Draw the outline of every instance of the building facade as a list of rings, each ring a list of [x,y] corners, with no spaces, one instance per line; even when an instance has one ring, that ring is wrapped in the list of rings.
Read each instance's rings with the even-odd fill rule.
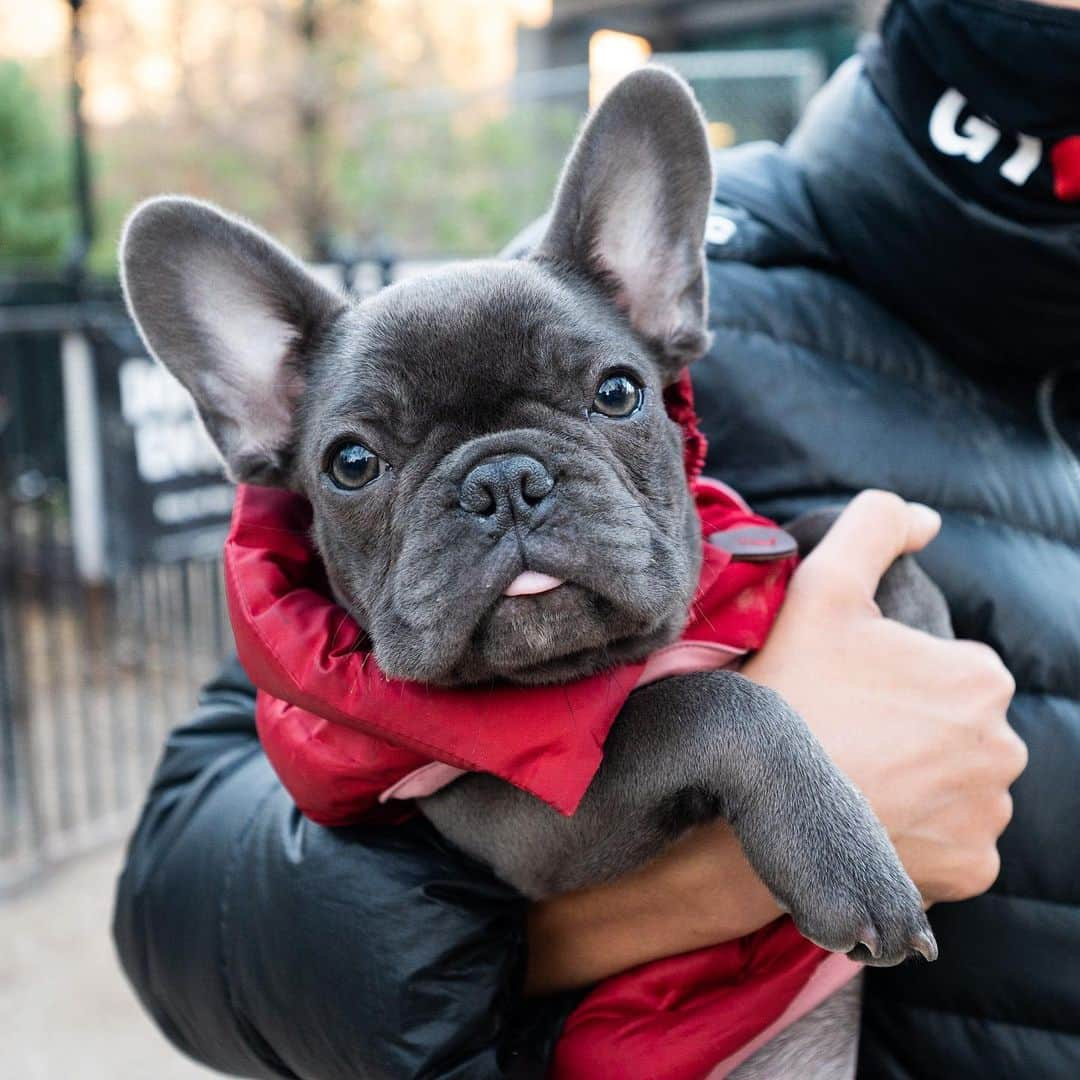
[[[830,72],[853,50],[858,35],[872,25],[882,4],[877,0],[651,0],[554,0],[551,20],[541,28],[522,31],[519,46],[520,69],[524,71],[563,67],[587,62],[590,37],[598,30],[609,29],[646,38],[655,52],[670,53],[726,49],[813,49]]]

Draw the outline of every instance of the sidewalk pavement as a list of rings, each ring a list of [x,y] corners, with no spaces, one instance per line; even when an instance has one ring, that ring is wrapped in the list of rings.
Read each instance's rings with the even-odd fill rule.
[[[123,850],[116,845],[72,861],[15,897],[0,902],[0,1030],[3,1034],[3,1075],[26,1080],[204,1080],[217,1075],[188,1061],[161,1036],[140,1007],[119,969],[110,935],[112,893]]]

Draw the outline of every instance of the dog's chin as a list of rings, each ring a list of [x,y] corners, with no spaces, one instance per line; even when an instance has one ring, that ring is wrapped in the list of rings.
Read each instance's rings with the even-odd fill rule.
[[[478,624],[465,651],[442,681],[453,686],[504,680],[526,686],[566,682],[623,664],[642,660],[655,649],[677,638],[682,622],[675,613],[659,622],[618,608],[613,602],[578,585],[567,583],[538,595],[502,596]]]

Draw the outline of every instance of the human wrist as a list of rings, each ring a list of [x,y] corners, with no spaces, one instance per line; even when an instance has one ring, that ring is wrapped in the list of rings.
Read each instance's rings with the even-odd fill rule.
[[[530,997],[586,986],[641,964],[721,943],[755,931],[782,914],[779,907],[749,865],[732,831],[724,824],[701,826],[651,863],[618,881],[534,903],[528,921],[530,953],[525,991]]]

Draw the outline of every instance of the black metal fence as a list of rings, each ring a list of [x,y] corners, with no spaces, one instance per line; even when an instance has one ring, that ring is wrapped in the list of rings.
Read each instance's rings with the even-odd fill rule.
[[[34,496],[4,500],[3,579],[0,607],[0,762],[0,888],[11,885],[53,861],[111,837],[126,826],[160,750],[163,734],[192,707],[192,691],[224,653],[226,636],[218,562],[214,560],[190,560],[138,568],[99,585],[80,581],[73,564],[69,512],[59,483]]]
[[[116,297],[67,305],[53,290],[39,288],[35,295],[54,302],[26,307],[27,288],[0,309],[0,890],[12,888],[51,863],[121,833],[129,825],[167,731],[193,708],[193,691],[223,656],[229,636],[217,556],[187,555],[178,547],[175,558],[114,557],[88,571],[85,555],[87,521],[76,510],[71,471],[84,472],[85,441],[73,442],[71,403],[72,366],[64,360],[65,343],[96,343],[87,353],[100,377],[104,347],[130,348],[135,342]],[[118,421],[99,397],[91,414],[103,429],[96,434],[114,472]],[[107,502],[95,527],[115,517],[132,493],[114,489],[100,492]],[[220,541],[224,516],[219,512],[211,527]]]

